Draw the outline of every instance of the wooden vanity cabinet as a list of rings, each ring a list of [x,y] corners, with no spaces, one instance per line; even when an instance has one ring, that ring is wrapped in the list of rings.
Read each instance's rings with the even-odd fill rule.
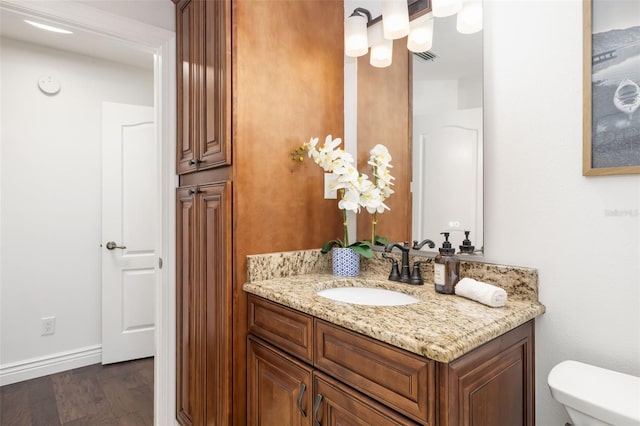
[[[448,364],[439,363],[439,389],[441,410],[438,424],[444,426],[482,425],[500,426],[535,425],[534,396],[534,324],[532,320],[502,335]]]
[[[177,173],[182,174],[231,164],[231,0],[206,1],[202,0],[174,0],[176,4],[177,60],[179,65],[177,69]]]
[[[177,312],[176,342],[177,346],[176,373],[177,420],[183,425],[227,424],[230,417],[230,390],[232,361],[231,328],[227,317],[231,309],[232,297],[230,286],[231,274],[231,182],[220,182],[204,185],[179,188],[177,192],[177,210],[176,214],[177,230],[176,246],[177,256],[177,280],[176,284]]]
[[[249,294],[248,425],[350,425],[503,426],[534,425],[533,320],[516,328],[449,363],[439,363],[255,296]],[[314,350],[311,359],[306,348],[312,340]],[[271,412],[285,413],[271,422]],[[313,383],[310,393],[308,382],[312,377]],[[289,342],[287,336],[296,336]]]

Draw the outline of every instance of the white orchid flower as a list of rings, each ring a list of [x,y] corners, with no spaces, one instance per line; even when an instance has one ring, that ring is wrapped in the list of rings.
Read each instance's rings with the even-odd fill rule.
[[[339,209],[344,210],[353,211],[354,213],[358,213],[360,209],[359,198],[359,192],[352,187],[344,189],[344,194],[342,198],[338,204]]]
[[[383,195],[381,190],[374,185],[371,181],[366,180],[361,182],[360,191],[361,189],[360,205],[365,208],[368,212],[372,214],[377,212],[380,213],[384,212],[385,209],[389,209],[384,203]]]
[[[308,150],[308,156],[326,172],[333,173],[335,177],[329,185],[330,189],[339,191],[340,197],[338,204],[339,209],[343,211],[344,233],[344,241],[334,240],[323,246],[323,253],[327,252],[333,245],[338,244],[344,247],[352,247],[355,251],[358,247],[362,255],[372,256],[370,245],[385,239],[376,235],[377,214],[391,209],[383,202],[394,192],[392,188],[394,178],[389,171],[392,158],[387,148],[381,144],[377,144],[370,152],[368,163],[373,169],[372,181],[367,175],[358,173],[353,156],[338,146],[343,142],[340,138],[334,138],[327,134],[323,146],[318,148],[319,138],[313,137],[302,146]],[[373,215],[371,240],[349,244],[346,210],[359,213],[362,207]]]

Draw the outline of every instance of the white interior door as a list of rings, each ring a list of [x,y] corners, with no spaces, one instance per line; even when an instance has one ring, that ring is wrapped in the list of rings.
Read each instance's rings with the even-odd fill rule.
[[[104,102],[103,107],[102,138],[102,363],[105,364],[155,355],[154,340],[154,307],[157,258],[155,250],[158,214],[156,210],[157,178],[155,131],[152,107]]]

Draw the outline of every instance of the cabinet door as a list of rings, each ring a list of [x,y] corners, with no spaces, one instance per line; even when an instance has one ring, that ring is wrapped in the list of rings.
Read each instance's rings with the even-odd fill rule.
[[[444,426],[460,426],[481,425],[504,426],[534,425],[534,378],[533,371],[534,337],[533,320],[497,338],[451,363],[440,365],[440,382],[441,400],[448,405],[441,410],[440,424]]]
[[[253,426],[289,426],[306,425],[311,426],[311,408],[310,399],[312,379],[312,372],[311,368],[267,344],[263,343],[250,336],[248,342],[248,425]]]
[[[179,0],[176,9],[177,58],[177,170],[179,174],[231,164],[230,130],[231,126],[231,89],[230,56],[231,52],[230,35],[231,27],[230,0]]]
[[[206,402],[206,425],[230,425],[231,421],[232,398],[231,394],[232,350],[232,326],[231,237],[231,182],[222,182],[216,184],[204,185],[197,188],[198,230],[197,234],[198,246],[197,264],[198,279],[203,283],[202,288],[204,292],[201,296],[203,303],[202,310],[199,314],[201,325],[205,363],[203,370],[206,382],[204,390]]]
[[[198,62],[202,59],[201,45],[204,40],[201,27],[203,14],[200,9],[202,5],[200,1],[194,0],[180,0],[176,6],[176,28],[177,92],[177,146],[176,157],[178,174],[196,170],[200,133],[199,124],[201,120],[198,115],[202,109],[200,105],[200,91],[202,76],[202,69]]]
[[[177,275],[176,279],[177,289],[177,367],[176,371],[177,401],[177,419],[181,425],[225,425],[230,423],[231,403],[231,316],[231,182],[224,182],[197,187],[179,188],[177,192]]]
[[[418,424],[394,412],[380,404],[321,373],[315,372],[314,377],[314,406],[313,410],[314,426],[367,426],[416,425]]]
[[[177,419],[181,425],[201,425],[204,415],[203,401],[204,377],[202,373],[202,363],[203,359],[201,347],[202,343],[198,329],[200,321],[198,316],[203,310],[201,293],[203,289],[198,284],[196,277],[195,253],[196,247],[196,198],[192,189],[177,189],[177,203],[176,222],[177,226],[176,245],[176,299],[177,303],[176,334],[177,353],[176,368]]]
[[[204,27],[204,50],[203,109],[203,132],[199,149],[199,169],[221,166],[231,164],[231,36],[231,0],[204,1],[205,16]]]

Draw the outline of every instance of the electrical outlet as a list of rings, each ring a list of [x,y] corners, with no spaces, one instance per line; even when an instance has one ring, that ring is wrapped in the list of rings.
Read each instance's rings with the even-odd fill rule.
[[[334,190],[330,189],[330,184],[336,180],[336,175],[335,175],[331,173],[325,173],[324,176],[324,199],[337,199],[337,190],[333,189]]]
[[[41,320],[42,321],[41,326],[41,335],[44,336],[49,335],[53,335],[55,332],[55,323],[56,317],[42,317]]]

